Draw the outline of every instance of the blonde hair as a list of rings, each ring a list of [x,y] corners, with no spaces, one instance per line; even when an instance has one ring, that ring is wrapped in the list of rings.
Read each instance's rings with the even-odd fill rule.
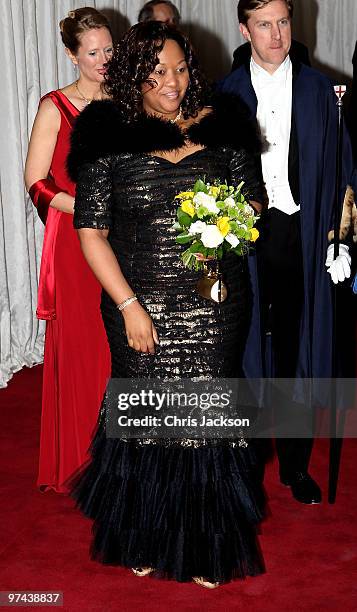
[[[91,7],[85,7],[69,11],[67,17],[61,20],[59,24],[62,42],[73,54],[76,54],[80,45],[80,36],[87,31],[104,27],[106,27],[111,35],[111,29],[108,20],[102,13]]]

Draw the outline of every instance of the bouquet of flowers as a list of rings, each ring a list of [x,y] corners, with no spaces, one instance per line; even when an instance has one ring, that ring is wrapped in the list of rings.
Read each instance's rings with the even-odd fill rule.
[[[205,263],[210,260],[221,260],[226,252],[232,252],[239,256],[246,254],[249,250],[252,242],[256,241],[259,236],[259,232],[254,226],[258,218],[242,193],[243,181],[236,187],[230,186],[215,179],[212,185],[201,180],[196,180],[192,191],[182,192],[174,197],[180,202],[177,211],[177,220],[174,225],[174,229],[179,232],[176,241],[183,245],[190,245],[181,255],[182,261],[187,268],[198,270],[205,270]]]

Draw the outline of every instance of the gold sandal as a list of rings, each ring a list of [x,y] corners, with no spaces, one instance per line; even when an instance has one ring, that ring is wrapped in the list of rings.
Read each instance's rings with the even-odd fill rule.
[[[132,568],[132,572],[137,576],[139,577],[143,577],[148,575],[154,571],[154,568],[148,567],[139,567],[135,568]]]
[[[197,584],[200,586],[210,589],[214,589],[221,585],[220,584],[219,582],[211,582],[207,580],[206,580],[202,577],[193,577],[192,580]]]

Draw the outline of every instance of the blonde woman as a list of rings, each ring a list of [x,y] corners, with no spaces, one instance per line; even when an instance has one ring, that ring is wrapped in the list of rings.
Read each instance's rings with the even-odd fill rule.
[[[62,89],[50,92],[42,98],[32,131],[25,171],[26,186],[42,220],[46,223],[40,277],[37,317],[47,320],[45,346],[38,486],[43,490],[52,489],[58,492],[68,492],[65,482],[85,460],[92,431],[97,419],[98,411],[110,370],[110,357],[105,333],[100,314],[100,286],[82,255],[77,235],[73,227],[73,211],[75,186],[66,173],[66,162],[74,120],[91,101],[103,98],[102,85],[108,61],[112,54],[112,38],[109,24],[105,16],[92,8],[81,8],[70,12],[60,23],[61,35],[67,56],[78,69],[78,79]]]

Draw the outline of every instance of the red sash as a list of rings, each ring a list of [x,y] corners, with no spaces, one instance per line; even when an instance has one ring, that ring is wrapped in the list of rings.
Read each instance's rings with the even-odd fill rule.
[[[35,191],[36,184],[41,191],[38,195],[37,200],[41,200],[41,212],[42,216],[46,217],[46,225],[43,245],[39,283],[38,294],[38,302],[36,314],[39,319],[51,320],[56,318],[55,273],[54,261],[59,222],[62,214],[67,214],[49,206],[50,202],[56,193],[61,192],[66,190],[56,185],[50,172],[49,179],[40,181],[33,186]],[[61,121],[65,121],[71,129],[73,122],[79,111],[73,106],[65,95],[58,91],[54,91],[45,95],[41,100],[41,102],[49,96],[61,113]],[[61,146],[60,137],[60,132],[56,146]]]

